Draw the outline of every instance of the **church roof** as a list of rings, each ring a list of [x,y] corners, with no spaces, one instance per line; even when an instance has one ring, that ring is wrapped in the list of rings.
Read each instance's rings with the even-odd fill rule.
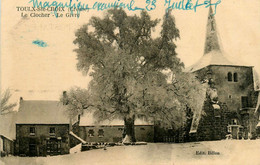
[[[207,54],[212,51],[217,51],[221,52],[222,50],[222,48],[220,40],[217,29],[215,17],[214,18],[212,7],[210,6],[208,17],[207,25],[206,30],[206,37],[204,49],[204,54]]]
[[[252,67],[250,66],[245,64],[236,59],[233,59],[226,54],[224,52],[221,44],[219,35],[218,34],[216,22],[213,12],[212,8],[210,5],[206,30],[206,36],[204,50],[204,54],[197,63],[194,64],[189,67],[188,67],[183,71],[189,72],[193,72],[201,69],[208,66],[213,65],[233,66],[245,66]]]
[[[203,55],[198,62],[197,62],[189,67],[188,67],[184,70],[187,72],[193,72],[199,70],[203,68],[211,65],[234,66],[240,66],[253,67],[251,66],[246,64],[236,59],[232,59],[231,57],[224,53],[220,51],[214,50],[213,50],[208,53]]]

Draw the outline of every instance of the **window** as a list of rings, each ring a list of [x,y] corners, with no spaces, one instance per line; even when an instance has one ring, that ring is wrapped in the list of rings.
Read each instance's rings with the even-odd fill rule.
[[[98,134],[99,137],[103,137],[104,135],[104,130],[103,129],[99,129]]]
[[[91,137],[95,136],[94,135],[94,130],[92,129],[91,128],[88,132],[88,136]]]
[[[233,125],[237,125],[238,124],[237,119],[231,119],[231,124]]]
[[[231,99],[232,97],[232,95],[228,95],[228,98]]]
[[[238,74],[236,73],[233,74],[234,82],[238,82]]]
[[[55,135],[55,127],[50,127],[49,134],[51,135]]]
[[[230,72],[228,72],[228,81],[232,81],[232,73]]]
[[[118,128],[119,131],[123,131],[123,128]]]
[[[229,127],[228,125],[227,129],[228,133],[231,133],[231,129],[232,130],[230,125]]]
[[[59,141],[61,140],[57,141],[57,149],[60,150],[61,148],[61,141]]]
[[[35,134],[35,127],[30,127],[29,130],[31,136],[34,136]]]
[[[249,107],[249,103],[248,98],[247,96],[242,96],[241,99],[242,104],[242,108],[245,108]]]
[[[218,106],[220,108],[216,108],[216,110],[214,107],[214,116],[218,118],[222,117],[221,116],[221,114],[220,107]]]

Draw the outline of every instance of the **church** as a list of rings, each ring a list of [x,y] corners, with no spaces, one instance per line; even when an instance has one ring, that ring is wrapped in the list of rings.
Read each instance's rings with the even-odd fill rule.
[[[259,91],[255,87],[254,83],[256,79],[254,75],[253,66],[243,64],[236,59],[230,58],[223,50],[218,33],[216,21],[211,7],[210,6],[206,29],[206,36],[204,49],[204,53],[198,62],[185,69],[186,72],[194,73],[201,82],[207,84],[206,100],[202,109],[201,112],[197,112],[193,114],[189,135],[190,137],[190,141],[217,140],[228,138],[233,139],[254,139],[257,135],[258,116],[256,112],[259,106],[257,99]]]

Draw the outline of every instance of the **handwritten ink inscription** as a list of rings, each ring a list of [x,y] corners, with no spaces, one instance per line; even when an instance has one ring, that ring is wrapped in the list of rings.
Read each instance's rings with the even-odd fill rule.
[[[41,40],[36,40],[32,41],[32,43],[40,47],[47,47],[48,46],[47,43]]]
[[[164,2],[156,0],[141,0],[143,1],[142,5],[135,3],[135,0],[126,0],[123,2],[120,0],[112,0],[107,2],[91,1],[83,0],[85,1],[73,0],[69,0],[65,2],[43,0],[30,0],[28,3],[33,6],[25,7],[17,7],[17,11],[20,11],[23,18],[28,16],[33,17],[48,17],[52,16],[59,17],[80,17],[80,13],[84,11],[103,11],[112,8],[122,8],[126,10],[133,11],[140,10],[153,11],[157,9],[158,3],[164,6],[165,10],[173,10],[192,11],[196,12],[200,6],[201,7],[208,8],[209,6],[213,6],[216,15],[217,7],[221,2],[221,0],[216,0],[213,2],[210,0],[164,0]],[[28,14],[23,12],[42,12],[40,13],[32,13]],[[66,13],[60,14],[63,12],[68,12]],[[43,12],[50,12],[46,13]]]

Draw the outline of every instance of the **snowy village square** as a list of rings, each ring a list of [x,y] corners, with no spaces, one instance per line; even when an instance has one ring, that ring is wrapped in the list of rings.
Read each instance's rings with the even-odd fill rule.
[[[238,165],[260,165],[260,63],[259,58],[260,46],[260,11],[248,7],[260,5],[257,0],[253,0],[251,4],[243,5],[241,0],[231,2],[209,1],[196,12],[185,15],[178,13],[174,8],[155,13],[151,12],[156,8],[155,1],[151,1],[150,7],[145,10],[130,11],[124,8],[113,8],[92,14],[82,12],[80,18],[33,18],[24,16],[16,17],[16,13],[9,13],[14,19],[13,23],[6,24],[2,30],[1,71],[0,159],[0,165],[49,165],[94,164],[115,165],[119,164],[136,165],[191,165],[198,164],[213,165],[217,164]],[[240,20],[232,16],[232,12],[227,10],[232,6],[236,15],[240,14],[235,9],[248,11]],[[4,2],[10,9],[16,5]],[[6,16],[1,21],[7,21]]]

